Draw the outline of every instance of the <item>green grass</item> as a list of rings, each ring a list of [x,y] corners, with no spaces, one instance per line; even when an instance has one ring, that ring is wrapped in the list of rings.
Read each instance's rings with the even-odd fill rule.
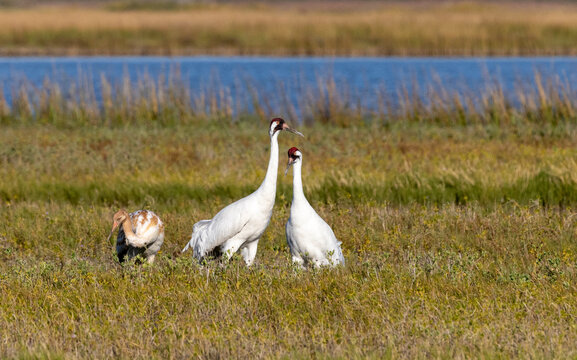
[[[312,205],[329,222],[342,243],[347,265],[340,269],[301,272],[292,267],[283,232],[291,199],[291,177],[279,175],[274,216],[260,243],[255,266],[248,270],[238,257],[224,265],[197,266],[189,254],[179,255],[196,220],[210,218],[222,207],[255,189],[263,178],[268,157],[267,122],[245,121],[233,124],[198,119],[193,123],[146,127],[128,123],[123,126],[4,124],[0,133],[0,294],[0,358],[219,358],[223,357],[278,358],[568,358],[576,356],[577,250],[575,216],[577,159],[574,125],[526,122],[527,126],[451,125],[411,122],[388,126],[381,125],[340,127],[330,123],[296,127],[307,136],[303,139],[287,134],[280,135],[281,165],[288,147],[297,146],[304,152],[304,189]],[[154,209],[167,224],[166,242],[154,266],[120,266],[115,260],[113,244],[105,242],[114,212],[120,207]]]

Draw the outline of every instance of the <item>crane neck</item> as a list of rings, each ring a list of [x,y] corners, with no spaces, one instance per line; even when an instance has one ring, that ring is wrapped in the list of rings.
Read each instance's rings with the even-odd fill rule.
[[[302,201],[306,202],[308,204],[307,200],[304,193],[302,179],[302,158],[293,165],[293,203],[298,203]]]
[[[279,155],[278,136],[281,131],[276,131],[271,137],[271,142],[270,157],[268,166],[266,174],[264,179],[261,185],[257,191],[265,194],[275,196],[276,194],[276,186],[278,169]]]
[[[131,241],[136,238],[136,234],[133,232],[132,227],[132,223],[130,215],[129,217],[128,215],[126,219],[122,224],[122,228],[124,231],[126,237]]]

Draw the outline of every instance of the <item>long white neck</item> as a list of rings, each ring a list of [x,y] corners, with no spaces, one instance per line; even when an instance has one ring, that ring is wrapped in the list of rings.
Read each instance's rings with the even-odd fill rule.
[[[273,202],[276,194],[276,188],[278,168],[279,156],[278,136],[281,131],[276,131],[271,137],[271,142],[270,157],[267,171],[264,179],[257,192],[268,196],[272,196]]]
[[[302,178],[301,173],[302,175],[302,156],[301,159],[296,162],[293,166],[293,201],[292,199],[293,204],[299,204],[302,202],[309,204],[305,196],[303,189]]]

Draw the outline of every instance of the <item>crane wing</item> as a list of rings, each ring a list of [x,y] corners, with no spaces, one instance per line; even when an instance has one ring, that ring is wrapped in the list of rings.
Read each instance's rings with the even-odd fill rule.
[[[187,251],[189,248],[194,247],[194,244],[199,241],[194,241],[195,239],[195,233],[197,238],[201,232],[206,230],[203,230],[210,224],[212,220],[201,220],[193,225],[193,231],[191,240],[188,242],[182,251],[183,252]]]
[[[202,259],[208,253],[212,251],[216,248],[222,245],[228,240],[240,233],[249,220],[250,216],[241,199],[235,203],[231,204],[223,209],[210,220],[202,220],[196,223],[193,227],[193,232],[189,242],[183,250],[183,252],[192,247],[194,255],[197,259]]]

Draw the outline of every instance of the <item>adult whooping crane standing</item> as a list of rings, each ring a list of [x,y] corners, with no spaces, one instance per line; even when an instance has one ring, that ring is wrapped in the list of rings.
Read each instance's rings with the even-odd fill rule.
[[[268,168],[263,182],[255,192],[229,205],[216,214],[211,220],[201,220],[194,225],[191,239],[182,251],[192,248],[194,257],[200,261],[207,255],[224,256],[227,260],[240,249],[240,253],[248,267],[253,263],[257,251],[258,241],[268,225],[271,217],[275,199],[279,156],[278,139],[280,132],[284,130],[303,136],[300,132],[292,129],[280,118],[275,118],[270,122],[269,131],[271,146]]]
[[[164,241],[164,225],[160,218],[152,211],[144,210],[139,210],[129,214],[125,209],[120,209],[113,217],[113,226],[107,241],[109,241],[116,228],[120,226],[117,238],[116,248],[119,261],[122,262],[141,254],[149,264],[154,263],[155,257]]]
[[[344,258],[340,245],[331,228],[316,212],[309,203],[304,195],[301,175],[302,163],[302,154],[295,146],[288,150],[288,162],[285,175],[291,166],[293,166],[293,196],[290,213],[290,216],[286,225],[286,232],[287,242],[291,252],[293,262],[297,264],[301,267],[305,265],[311,264],[317,267],[326,265],[331,266],[340,264],[344,264]]]

